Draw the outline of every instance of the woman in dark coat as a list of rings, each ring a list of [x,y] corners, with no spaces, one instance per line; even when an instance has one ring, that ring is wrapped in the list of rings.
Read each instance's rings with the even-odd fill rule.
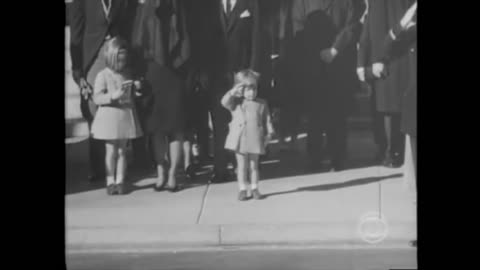
[[[382,113],[384,117],[384,121],[386,145],[383,155],[383,165],[390,167],[397,167],[402,165],[403,156],[404,138],[400,131],[401,109],[402,97],[407,85],[409,78],[409,71],[407,50],[395,50],[393,57],[386,67],[387,72],[380,76],[376,76],[372,86],[375,94],[376,111]],[[390,29],[399,22],[408,7],[408,0],[369,0],[369,8],[360,40],[357,67],[367,70],[375,71],[374,64],[378,67],[380,61],[382,56],[385,37]]]
[[[168,173],[168,190],[177,191],[176,176],[176,170],[181,159],[182,153],[183,133],[185,128],[184,85],[183,81],[185,76],[184,68],[190,53],[189,42],[186,30],[184,13],[182,2],[178,0],[147,0],[139,6],[132,41],[140,56],[138,68],[143,71],[147,86],[151,91],[151,100],[147,110],[143,112],[144,116],[144,129],[151,139],[155,160],[157,164],[158,180],[154,190],[160,191],[165,183],[165,172],[166,162],[165,157],[167,153],[170,166]]]

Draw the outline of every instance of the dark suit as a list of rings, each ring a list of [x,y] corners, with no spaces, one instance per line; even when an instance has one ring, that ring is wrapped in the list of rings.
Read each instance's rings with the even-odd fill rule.
[[[114,36],[120,36],[129,40],[134,13],[132,12],[137,1],[125,0],[120,0],[112,1],[109,18],[107,19],[104,12],[101,0],[75,0],[69,4],[68,11],[70,30],[70,48],[73,78],[78,85],[80,78],[89,79],[88,83],[93,87],[96,74],[92,74],[90,70],[96,59],[103,45],[107,35]],[[90,138],[90,164],[95,176],[104,176],[104,144],[100,141]],[[83,117],[91,124],[93,120],[96,110],[96,106],[91,98],[87,100],[81,97],[81,109]]]
[[[356,52],[356,44],[358,40],[361,25],[359,20],[363,12],[360,2],[352,0],[294,0],[293,7],[293,14],[294,30],[303,32],[305,40],[305,53],[309,54],[306,64],[305,72],[307,72],[306,102],[309,119],[309,125],[307,145],[309,157],[313,167],[319,166],[322,156],[323,137],[321,133],[326,132],[328,139],[327,143],[328,151],[331,157],[334,168],[342,168],[346,156],[347,134],[346,119],[353,106],[353,94],[359,87],[355,72]],[[324,49],[334,47],[339,53],[329,65],[320,60],[320,52]]]
[[[395,40],[390,34],[386,38],[384,44],[382,61],[386,63],[392,60],[395,54],[395,50],[402,49],[408,49],[409,71],[410,71],[408,85],[403,96],[402,111],[402,131],[410,136],[411,145],[415,169],[416,171],[416,162],[417,122],[417,29],[415,25],[407,30],[402,30],[398,23],[392,30],[393,33],[396,38]]]
[[[230,114],[226,109],[221,106],[220,101],[223,96],[233,85],[233,73],[242,69],[250,68],[257,70],[259,65],[259,61],[258,57],[260,49],[260,26],[259,9],[257,0],[237,0],[237,1],[228,19],[223,8],[223,4],[221,0],[207,1],[201,5],[209,5],[207,10],[204,8],[205,13],[203,18],[204,22],[202,27],[204,35],[201,46],[204,50],[201,56],[194,58],[201,62],[199,66],[209,74],[209,96],[212,115],[214,134],[215,151],[214,158],[214,170],[216,175],[223,178],[226,174],[226,169],[228,162],[228,152],[224,149],[226,136],[228,132],[228,124],[231,118]]]

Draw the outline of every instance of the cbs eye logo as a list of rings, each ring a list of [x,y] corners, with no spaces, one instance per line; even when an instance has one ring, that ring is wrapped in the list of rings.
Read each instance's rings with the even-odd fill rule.
[[[377,212],[369,212],[361,217],[358,227],[358,233],[362,240],[368,243],[373,244],[379,243],[383,241],[387,236],[389,231],[387,222],[384,216]]]

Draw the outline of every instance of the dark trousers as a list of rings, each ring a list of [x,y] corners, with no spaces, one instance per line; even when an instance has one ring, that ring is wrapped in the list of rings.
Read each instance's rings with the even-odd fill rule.
[[[325,112],[320,112],[316,110],[311,110],[308,114],[308,121],[307,154],[308,154],[311,164],[315,166],[320,166],[321,161],[325,154],[329,155],[332,161],[332,165],[335,167],[344,165],[347,153],[347,118],[345,113],[331,112],[329,113]],[[326,139],[323,135],[324,132],[326,135]],[[323,149],[325,145],[327,149]]]
[[[371,105],[372,118],[373,126],[374,140],[379,149],[379,151],[382,155],[387,154],[385,150],[389,149],[389,155],[393,156],[397,154],[402,161],[404,156],[405,139],[405,135],[401,131],[401,117],[400,113],[393,113],[381,112],[377,110],[376,97],[376,89],[372,86]],[[390,118],[390,127],[388,131],[389,135],[388,137],[387,132],[386,117]]]
[[[221,105],[221,100],[224,94],[229,91],[233,84],[233,73],[225,73],[221,74],[217,74],[215,79],[213,81],[212,88],[213,92],[210,93],[210,106],[212,115],[212,119],[214,138],[214,173],[222,177],[227,175],[227,170],[228,162],[233,159],[233,154],[225,149],[225,143],[228,132],[228,125],[231,120],[231,113]]]
[[[370,95],[370,100],[372,120],[373,127],[372,128],[374,137],[374,141],[378,148],[379,153],[384,154],[387,148],[387,141],[385,132],[384,117],[381,113],[377,111],[376,106],[376,97],[375,93],[372,92],[371,97]],[[373,87],[370,86],[372,90],[373,92]]]
[[[90,135],[89,140],[89,163],[91,170],[91,175],[96,178],[101,178],[105,176],[105,143],[103,140],[99,140],[95,139]],[[92,98],[86,100],[82,97],[80,102],[81,110],[83,116],[87,121],[90,130],[96,112],[97,106],[93,102]]]
[[[227,169],[228,163],[231,159],[232,154],[225,149],[225,144],[226,138],[228,134],[228,125],[231,120],[231,116],[229,111],[222,106],[219,98],[214,98],[212,106],[212,119],[214,138],[214,173],[217,175],[223,176],[227,174]]]
[[[196,141],[200,148],[200,158],[207,158],[209,154],[210,139],[209,118],[209,114],[213,108],[210,103],[209,97],[205,89],[201,89],[198,93],[195,93],[189,98],[188,105],[189,114],[188,118],[188,138],[192,143],[194,140],[194,135],[196,135]]]
[[[102,140],[98,140],[90,136],[89,141],[89,160],[91,171],[92,176],[96,178],[102,178],[106,175],[105,146],[105,142]],[[98,51],[94,62],[91,67],[90,67],[86,78],[89,84],[93,87],[95,86],[95,80],[98,73],[106,67],[105,54],[102,53],[107,43],[103,43],[101,47]],[[80,106],[83,117],[87,120],[90,131],[91,129],[91,125],[93,121],[98,107],[93,101],[91,97],[87,100],[82,97],[81,98]]]
[[[389,154],[393,156],[395,155],[399,155],[399,159],[403,161],[405,146],[405,134],[401,132],[401,115],[399,114],[382,113],[383,117],[390,117],[391,121],[390,133],[391,139],[390,145],[387,144],[387,147],[391,148]],[[384,131],[384,135],[386,133],[385,129]]]

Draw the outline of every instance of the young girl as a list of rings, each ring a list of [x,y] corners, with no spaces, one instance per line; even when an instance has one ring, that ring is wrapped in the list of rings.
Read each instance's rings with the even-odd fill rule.
[[[107,195],[122,194],[126,192],[123,184],[126,173],[127,162],[126,157],[126,148],[128,140],[142,136],[142,131],[140,127],[134,101],[134,95],[141,95],[138,91],[140,87],[139,81],[132,82],[132,74],[129,66],[127,44],[123,39],[116,37],[108,41],[105,51],[106,63],[106,68],[99,72],[95,80],[93,101],[99,106],[94,119],[91,131],[94,138],[106,141],[106,169],[107,191]]]
[[[232,120],[229,126],[229,133],[226,139],[225,148],[235,152],[237,163],[237,178],[240,191],[238,198],[241,202],[248,199],[246,182],[247,178],[247,172],[250,171],[251,195],[256,199],[262,199],[263,197],[258,189],[259,174],[258,167],[259,155],[265,154],[265,148],[274,131],[267,103],[263,99],[256,98],[259,75],[257,72],[248,69],[236,73],[234,79],[234,87],[226,93],[221,102],[223,106],[231,112],[232,116]]]

